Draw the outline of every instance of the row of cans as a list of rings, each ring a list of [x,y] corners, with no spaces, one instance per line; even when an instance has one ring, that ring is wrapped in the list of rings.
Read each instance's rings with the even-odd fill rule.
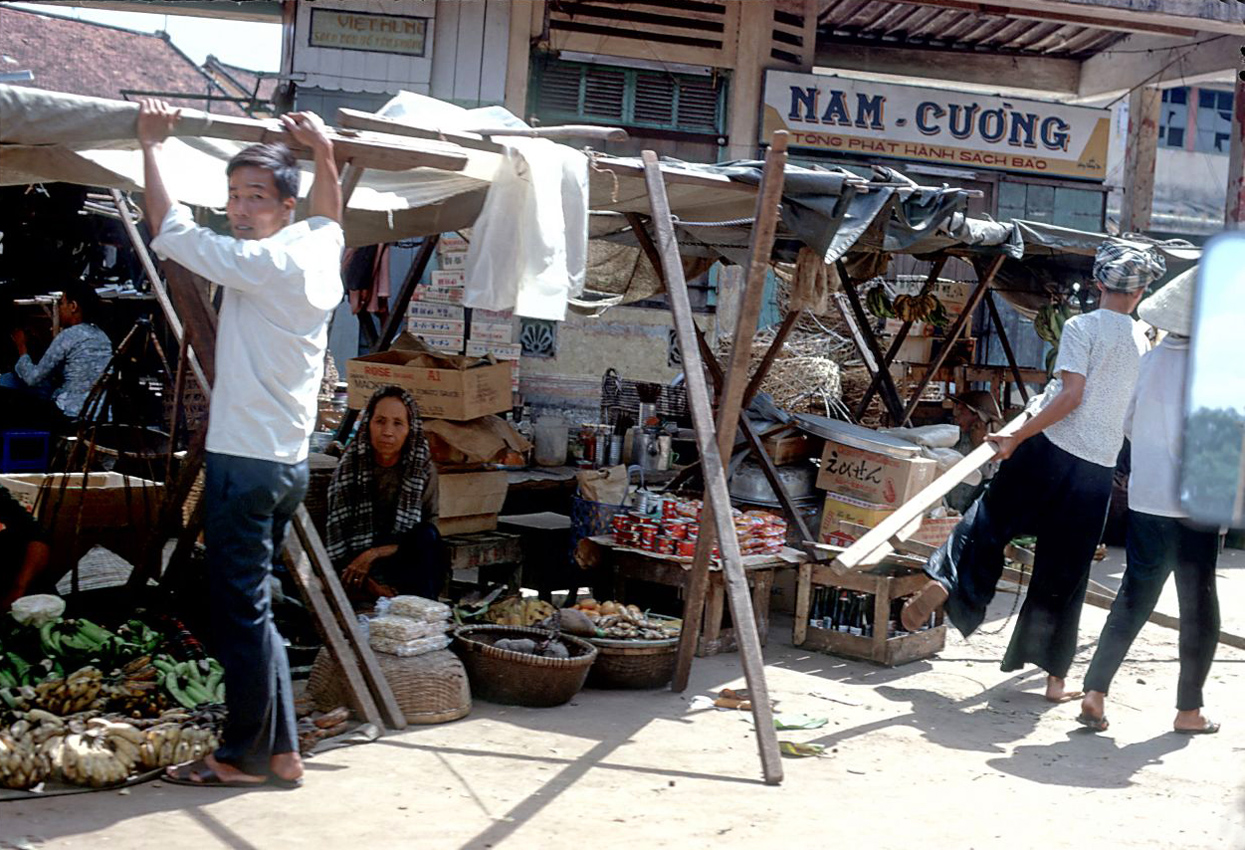
[[[657,553],[690,557],[694,555],[699,532],[699,524],[693,520],[676,516],[658,521],[650,518],[628,514],[618,514],[612,520],[615,542],[619,545]]]

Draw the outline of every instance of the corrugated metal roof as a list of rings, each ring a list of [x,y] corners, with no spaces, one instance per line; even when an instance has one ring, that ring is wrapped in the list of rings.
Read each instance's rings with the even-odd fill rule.
[[[829,0],[819,16],[818,32],[821,37],[860,43],[905,44],[921,47],[1013,54],[1082,58],[1105,49],[1125,36],[1123,32],[1057,21],[1044,21],[975,9],[966,4],[960,7],[875,0]]]

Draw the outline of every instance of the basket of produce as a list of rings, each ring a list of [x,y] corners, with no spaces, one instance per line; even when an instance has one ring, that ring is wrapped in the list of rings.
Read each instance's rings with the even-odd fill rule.
[[[466,716],[472,710],[471,693],[463,663],[448,650],[435,650],[424,654],[406,657],[380,652],[375,653],[376,661],[392,690],[396,701],[408,724],[426,725],[449,722]],[[348,706],[357,714],[361,714],[360,707],[346,688],[344,672],[326,646],[317,655],[308,679],[307,692],[319,710],[330,711],[336,706]]]
[[[521,626],[467,625],[454,630],[454,648],[466,668],[472,692],[478,698],[497,703],[535,707],[549,707],[564,704],[580,691],[598,652],[593,645],[582,639],[548,630]]]
[[[597,636],[586,639],[598,649],[598,656],[589,673],[586,685],[593,688],[610,689],[653,689],[665,686],[673,676],[682,621],[674,618],[643,612],[636,606],[613,602],[598,603],[592,599],[585,599],[572,609],[582,612],[596,627]]]

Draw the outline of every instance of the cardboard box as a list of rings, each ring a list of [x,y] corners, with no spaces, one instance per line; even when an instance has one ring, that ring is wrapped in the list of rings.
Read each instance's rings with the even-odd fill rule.
[[[465,298],[465,287],[461,286],[427,285],[418,285],[413,298],[421,302],[433,302],[447,304],[461,305]]]
[[[790,464],[810,458],[820,451],[820,440],[800,431],[788,431],[763,439],[763,445],[775,465],[780,466]]]
[[[443,537],[455,535],[470,534],[496,530],[498,525],[498,515],[494,513],[484,515],[446,518],[438,518],[434,524]]]
[[[466,253],[468,249],[469,245],[468,241],[460,235],[453,232],[441,234],[438,243],[438,252],[442,254],[459,253]]]
[[[859,539],[858,530],[844,528],[843,523],[862,525],[866,528],[871,528],[895,512],[899,505],[875,505],[861,500],[830,493],[825,498],[825,507],[822,511],[822,524],[818,532],[818,538],[825,543],[844,545],[843,540],[853,543]],[[914,532],[921,527],[921,519],[914,519],[905,530]]]
[[[502,324],[480,323],[473,318],[470,329],[470,339],[478,342],[504,344],[512,342],[515,332],[514,326],[510,324]]]
[[[431,302],[423,302],[411,301],[406,315],[410,318],[448,320],[463,323],[465,329],[465,308],[461,306]]]
[[[816,483],[816,487],[838,495],[846,496],[876,505],[896,507],[906,501],[934,480],[937,473],[937,462],[919,457],[904,459],[864,450],[828,439],[822,455],[820,471]]]
[[[446,336],[457,336],[460,340],[465,338],[466,324],[464,320],[418,317],[409,317],[407,323],[407,330],[414,335],[419,336],[427,335]]]
[[[472,308],[472,323],[476,322],[498,324],[514,324],[515,317],[512,311],[497,311],[487,310],[480,308]]]
[[[429,273],[429,282],[432,286],[449,287],[461,287],[465,286],[465,272],[456,270],[435,270]]]
[[[488,343],[469,339],[466,344],[466,355],[477,357],[485,357],[491,355],[497,360],[518,361],[522,355],[522,343]]]
[[[391,350],[348,360],[347,366],[348,404],[352,409],[362,409],[375,390],[386,385],[400,386],[413,394],[424,417],[465,420],[504,411],[512,407],[511,378],[511,362],[491,364],[478,358],[439,354],[408,335],[402,335]]]
[[[9,491],[20,504],[40,518],[45,527],[49,527],[55,513],[56,529],[52,530],[55,537],[65,533],[72,537],[78,524],[83,529],[118,528],[142,532],[157,519],[164,494],[164,485],[133,477],[128,480],[122,474],[113,472],[93,472],[86,475],[85,486],[83,473],[69,473],[67,482],[64,473],[7,474],[0,477],[0,485]],[[53,511],[52,506],[58,503],[60,510]]]
[[[464,339],[461,335],[455,336],[444,336],[435,334],[419,333],[414,335],[429,347],[439,352],[452,355],[459,355],[463,353],[464,347]]]
[[[483,472],[451,473],[440,475],[438,479],[438,514],[440,518],[471,517],[491,514],[495,517],[504,504],[508,487],[508,477],[505,471],[487,471]]]
[[[896,356],[895,360],[899,362],[925,364],[931,362],[934,339],[930,337],[915,337],[910,335],[902,342]],[[883,344],[883,348],[888,350],[891,343],[888,341]]]
[[[465,263],[467,255],[465,251],[463,252],[449,252],[442,255],[439,260],[440,269],[445,270],[460,271],[465,269]]]

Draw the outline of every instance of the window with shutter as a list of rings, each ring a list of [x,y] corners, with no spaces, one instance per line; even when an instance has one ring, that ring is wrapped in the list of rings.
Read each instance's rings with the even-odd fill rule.
[[[562,61],[550,57],[533,61],[529,109],[540,120],[550,123],[596,123],[718,136],[724,131],[726,80],[722,75],[698,76],[651,70]]]

